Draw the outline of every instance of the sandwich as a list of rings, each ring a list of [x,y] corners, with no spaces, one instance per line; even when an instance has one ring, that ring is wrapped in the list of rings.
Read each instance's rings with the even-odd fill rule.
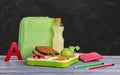
[[[47,46],[37,46],[36,45],[35,50],[32,51],[32,52],[34,56],[32,57],[37,58],[46,58],[59,55],[59,54],[60,53],[55,50]]]

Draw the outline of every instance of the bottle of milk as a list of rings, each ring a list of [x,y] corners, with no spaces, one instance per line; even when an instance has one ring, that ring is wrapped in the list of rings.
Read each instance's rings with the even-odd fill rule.
[[[60,53],[61,51],[64,47],[64,42],[63,33],[64,27],[61,22],[61,18],[56,18],[55,20],[56,22],[54,26],[53,27],[54,36],[53,37],[53,49],[54,49]]]

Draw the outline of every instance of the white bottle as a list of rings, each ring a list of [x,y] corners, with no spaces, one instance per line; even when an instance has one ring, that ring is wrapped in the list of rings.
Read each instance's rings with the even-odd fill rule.
[[[64,28],[62,24],[61,23],[61,18],[56,18],[56,20],[55,18],[56,22],[54,26],[53,27],[54,36],[53,37],[53,49],[54,49],[60,53],[61,51],[64,47],[64,43],[63,32]]]

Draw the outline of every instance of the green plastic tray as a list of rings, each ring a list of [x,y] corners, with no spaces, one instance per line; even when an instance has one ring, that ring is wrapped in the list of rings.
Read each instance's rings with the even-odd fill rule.
[[[71,58],[68,60],[63,61],[55,60],[48,59],[44,60],[46,59],[43,60],[30,58],[27,58],[27,62],[26,60],[27,65],[34,66],[46,66],[55,67],[64,68],[68,67],[72,64],[78,62],[78,57],[75,57]]]

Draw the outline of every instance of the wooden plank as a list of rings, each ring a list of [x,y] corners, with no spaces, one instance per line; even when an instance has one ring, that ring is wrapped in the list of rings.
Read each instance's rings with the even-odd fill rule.
[[[86,64],[83,62],[79,61],[79,62],[72,65],[68,68],[59,68],[51,67],[35,66],[30,66],[26,65],[26,61],[24,60],[20,61],[16,61],[16,57],[12,57],[12,60],[9,62],[4,62],[3,60],[4,56],[0,56],[0,75],[40,75],[38,74],[43,75],[79,75],[77,74],[86,75],[102,75],[106,74],[111,75],[119,75],[120,73],[120,56],[114,56],[116,57],[112,56],[111,57],[109,56],[103,56],[105,57],[101,60],[99,60],[105,63],[114,63],[115,65],[115,66],[103,68],[101,69],[90,70],[82,69],[77,69],[73,67],[77,65]],[[95,61],[93,62],[88,62],[91,63],[98,62],[100,61]]]

